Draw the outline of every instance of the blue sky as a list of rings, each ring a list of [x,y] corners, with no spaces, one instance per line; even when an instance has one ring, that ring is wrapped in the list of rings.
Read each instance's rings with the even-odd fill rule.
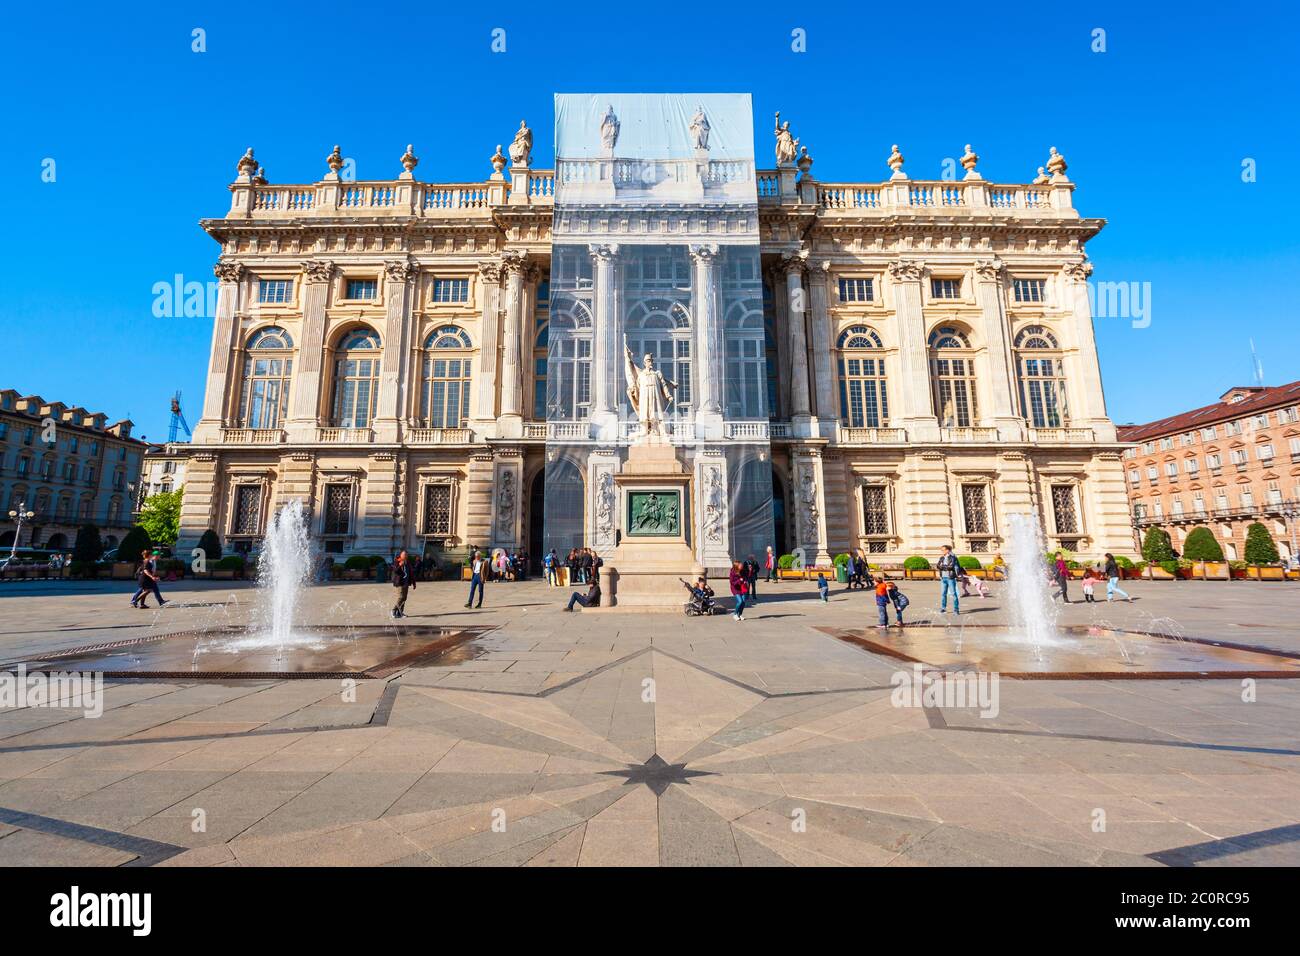
[[[1089,249],[1101,281],[1151,283],[1151,325],[1137,330],[1127,319],[1099,319],[1097,332],[1110,413],[1118,422],[1150,420],[1205,403],[1252,375],[1248,339],[1253,337],[1271,385],[1300,378],[1294,279],[1299,270],[1295,53],[1298,16],[1291,5],[1255,3],[1194,12],[1184,4],[823,5],[815,4],[514,5],[491,12],[437,3],[368,5],[318,3],[94,5],[72,2],[53,8],[28,3],[12,8],[0,30],[0,77],[8,96],[1,161],[7,229],[0,230],[1,317],[9,345],[0,355],[0,384],[135,420],[138,434],[165,438],[168,397],[180,388],[191,423],[198,418],[211,333],[210,318],[155,318],[152,287],[177,275],[207,283],[218,250],[196,221],[225,213],[236,160],[252,144],[272,183],[315,181],[334,142],[356,160],[359,179],[394,176],[408,141],[420,157],[419,178],[435,181],[482,180],[496,143],[508,144],[521,117],[534,126],[537,164],[549,164],[555,91],[746,91],[753,95],[758,163],[771,163],[770,118],[778,108],[815,158],[814,174],[824,181],[883,180],[890,144],[899,142],[913,178],[934,177],[971,142],[986,179],[1027,182],[1055,144],[1068,160],[1078,208],[1110,223]],[[207,53],[191,53],[192,29],[206,30]],[[491,52],[492,29],[505,29],[506,53]],[[1095,28],[1106,30],[1106,53],[1090,51]],[[794,29],[806,30],[807,52],[791,51]],[[1241,181],[1246,157],[1257,163],[1257,182]],[[55,182],[42,182],[44,160],[55,160]]]

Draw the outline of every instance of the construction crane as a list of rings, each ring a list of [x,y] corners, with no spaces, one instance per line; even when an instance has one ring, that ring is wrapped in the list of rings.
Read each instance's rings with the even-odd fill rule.
[[[192,438],[191,430],[183,414],[180,402],[182,392],[178,390],[170,401],[170,408],[171,414],[168,443],[176,442],[178,437],[178,430],[183,429],[187,440]]]

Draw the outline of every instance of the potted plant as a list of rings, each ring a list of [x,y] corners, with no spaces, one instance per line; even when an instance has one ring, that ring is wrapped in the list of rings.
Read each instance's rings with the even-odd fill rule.
[[[795,567],[795,561],[796,559],[794,554],[784,554],[779,557],[777,561],[777,569],[778,579],[802,579],[806,577],[805,569]]]
[[[1253,522],[1247,529],[1244,557],[1249,567],[1249,577],[1258,580],[1282,580],[1286,577],[1280,564],[1280,557],[1276,545],[1266,527],[1261,522]]]
[[[1192,578],[1227,580],[1228,570],[1221,547],[1210,528],[1199,526],[1192,529],[1185,540],[1183,548],[1183,558],[1192,563]]]
[[[214,565],[210,565],[212,578],[220,580],[232,580],[242,575],[246,563],[244,557],[236,554],[223,557]]]
[[[934,580],[937,576],[928,559],[919,555],[914,555],[907,558],[903,564],[904,574],[907,579],[918,580]]]
[[[1245,580],[1248,576],[1248,567],[1246,562],[1242,560],[1233,560],[1228,562],[1230,579],[1235,580]]]
[[[960,565],[971,577],[984,578],[988,575],[985,571],[979,558],[973,555],[962,555],[957,558]]]

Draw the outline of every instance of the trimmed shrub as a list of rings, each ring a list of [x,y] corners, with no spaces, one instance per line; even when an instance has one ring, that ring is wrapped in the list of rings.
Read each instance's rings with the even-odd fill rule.
[[[80,526],[75,541],[73,551],[73,564],[92,564],[100,558],[104,550],[98,527],[92,524]],[[79,576],[78,572],[74,569],[72,574]]]
[[[958,557],[958,561],[961,567],[968,570],[978,570],[983,568],[981,561],[973,555],[963,555]]]
[[[1159,527],[1151,526],[1147,531],[1144,537],[1142,548],[1142,557],[1152,563],[1160,563],[1174,560],[1175,556],[1173,550],[1169,534]]]
[[[914,555],[905,559],[903,566],[905,570],[925,570],[931,567],[929,560],[923,556]]]
[[[196,546],[203,551],[209,564],[222,560],[222,547],[220,539],[214,529],[208,529],[202,534]]]
[[[838,566],[841,565],[847,565],[850,561],[850,555],[846,553],[842,553],[834,556],[833,563]]]
[[[369,570],[371,566],[371,562],[369,557],[364,555],[353,555],[348,557],[344,563],[344,569],[350,571],[364,571]]]
[[[778,557],[777,567],[782,570],[788,570],[793,568],[795,557],[793,554],[785,554]]]
[[[213,567],[217,570],[228,571],[243,571],[245,564],[245,560],[243,556],[239,555],[229,555],[219,559]]]
[[[1179,566],[1178,560],[1163,560],[1158,562],[1159,567],[1167,573],[1171,575],[1175,575]]]
[[[1222,548],[1211,530],[1202,526],[1198,526],[1191,531],[1185,540],[1183,550],[1183,557],[1190,561],[1200,561],[1219,562],[1223,561],[1224,556]]]
[[[1247,563],[1254,565],[1265,565],[1279,563],[1280,557],[1276,545],[1266,527],[1261,522],[1254,522],[1247,528],[1244,556]]]
[[[138,562],[141,551],[151,549],[152,543],[147,532],[141,526],[133,526],[127,533],[119,545],[117,552],[117,560],[121,562]]]
[[[1135,567],[1134,562],[1129,558],[1122,556],[1115,556],[1116,565],[1122,569],[1131,569]]]
[[[380,555],[371,555],[369,558],[369,567],[375,567],[379,565],[387,563],[386,558]]]
[[[97,572],[97,565],[92,561],[83,561],[74,558],[69,564],[70,576],[76,578],[92,578],[96,576]]]

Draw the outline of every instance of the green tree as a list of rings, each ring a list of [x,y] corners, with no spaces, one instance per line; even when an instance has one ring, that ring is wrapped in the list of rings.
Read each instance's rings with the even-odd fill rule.
[[[1210,529],[1199,525],[1189,533],[1184,543],[1183,552],[1183,558],[1192,561],[1199,561],[1220,562],[1224,560],[1224,554],[1221,546]]]
[[[1170,537],[1168,533],[1159,527],[1153,526],[1146,531],[1142,547],[1142,555],[1148,562],[1156,563],[1175,560]]]
[[[152,543],[148,533],[141,526],[137,525],[131,528],[124,537],[118,547],[117,560],[121,562],[138,562],[141,552],[150,548]]]
[[[1248,564],[1261,565],[1276,564],[1279,560],[1279,554],[1276,545],[1267,529],[1262,523],[1255,522],[1248,526],[1245,545],[1245,559]]]
[[[179,535],[183,487],[170,492],[162,492],[146,498],[140,513],[139,522],[154,543],[170,546],[175,543]]]
[[[214,563],[222,558],[222,545],[219,537],[214,529],[207,529],[199,539],[197,547],[203,550],[209,563]]]
[[[80,562],[96,562],[100,557],[104,550],[102,541],[98,527],[93,524],[87,524],[80,527],[77,533],[73,550],[73,561]]]

